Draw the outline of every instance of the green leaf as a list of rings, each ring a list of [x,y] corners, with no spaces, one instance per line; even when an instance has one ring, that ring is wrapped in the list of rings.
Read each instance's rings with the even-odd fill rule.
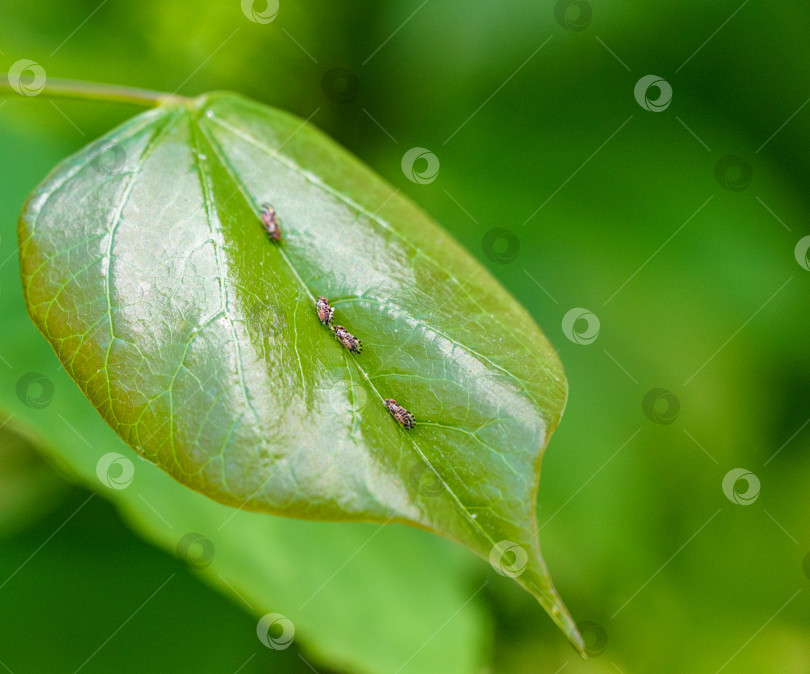
[[[550,581],[538,544],[535,509],[541,455],[566,403],[566,382],[556,354],[528,315],[487,272],[417,208],[325,136],[298,119],[230,94],[215,94],[145,112],[59,166],[30,199],[18,224],[24,292],[32,319],[54,347],[62,363],[106,421],[137,452],[192,489],[237,508],[309,519],[404,522],[460,541],[532,592],[580,651],[582,640]],[[313,303],[318,294],[331,298],[336,319],[365,343],[361,355],[350,354],[318,320]],[[283,244],[270,243],[259,221],[259,207],[271,202],[282,222]],[[382,403],[392,397],[416,415],[416,429],[400,428]]]
[[[55,509],[64,499],[69,492],[69,486],[48,464],[37,452],[30,441],[10,428],[9,417],[0,417],[0,539],[11,536],[25,529]]]

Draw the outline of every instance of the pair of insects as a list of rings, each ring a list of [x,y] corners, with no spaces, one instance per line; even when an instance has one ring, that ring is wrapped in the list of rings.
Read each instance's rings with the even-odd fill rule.
[[[334,308],[330,306],[327,297],[319,296],[316,302],[316,308],[319,319],[322,324],[331,328],[336,338],[350,351],[354,353],[361,353],[362,349],[362,342],[348,331],[343,325],[332,325],[334,313]]]
[[[416,423],[413,414],[399,404],[393,399],[385,399],[384,404],[396,421],[405,429],[412,429]],[[360,353],[362,349],[362,343],[350,333],[342,325],[332,326],[335,335],[347,349],[355,353]],[[329,303],[327,298],[319,296],[316,302],[316,309],[320,321],[323,325],[331,326],[334,314],[334,309]]]

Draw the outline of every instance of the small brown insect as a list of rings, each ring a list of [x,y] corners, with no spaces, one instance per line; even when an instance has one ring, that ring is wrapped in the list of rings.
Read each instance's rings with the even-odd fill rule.
[[[395,420],[404,428],[409,430],[413,428],[415,424],[415,420],[413,414],[400,405],[393,399],[385,399],[384,403]]]
[[[334,308],[330,306],[327,298],[319,296],[316,302],[317,313],[321,323],[324,325],[331,325],[333,318]]]
[[[277,242],[281,241],[282,237],[280,227],[280,222],[273,207],[268,203],[266,203],[261,205],[261,218],[263,226],[272,240]]]
[[[341,325],[338,325],[333,327],[334,334],[349,351],[359,354],[362,350],[362,342],[350,333]]]

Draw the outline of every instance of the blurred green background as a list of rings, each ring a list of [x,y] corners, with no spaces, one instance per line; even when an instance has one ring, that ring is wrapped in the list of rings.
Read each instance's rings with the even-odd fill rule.
[[[24,199],[58,161],[139,111],[129,106],[8,96],[0,100],[0,296],[3,320],[0,360],[0,665],[11,672],[203,671],[208,672],[810,672],[810,352],[810,266],[800,240],[809,235],[810,101],[807,3],[480,2],[433,0],[285,3],[271,23],[253,23],[236,0],[47,3],[1,0],[0,72],[24,57],[40,63],[49,76],[118,83],[191,95],[226,88],[311,119],[433,215],[515,294],[558,348],[570,381],[569,407],[545,457],[539,496],[540,541],[556,585],[584,632],[592,657],[582,662],[531,597],[454,544],[405,527],[306,523],[239,512],[225,529],[229,511],[178,486],[123,445],[85,400],[26,316],[19,284],[15,224]],[[266,649],[256,637],[256,620],[269,611],[288,615],[296,625],[295,643],[287,650]],[[134,460],[137,480],[121,491],[100,484],[94,465],[110,451]],[[400,160],[411,147],[428,148],[441,161],[437,179],[421,185],[405,177]],[[598,337],[583,344],[584,317],[565,336],[563,316],[580,307],[599,318]],[[214,546],[177,554],[178,542],[197,532]],[[636,97],[636,83],[653,74],[666,83]],[[734,482],[732,470],[754,474]]]

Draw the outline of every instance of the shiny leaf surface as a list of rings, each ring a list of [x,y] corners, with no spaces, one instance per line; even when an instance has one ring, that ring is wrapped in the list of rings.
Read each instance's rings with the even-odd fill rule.
[[[140,115],[58,167],[30,199],[20,220],[21,266],[28,311],[66,368],[110,426],[140,454],[184,484],[220,502],[244,509],[310,519],[401,522],[430,530],[462,542],[533,593],[577,647],[582,647],[578,632],[551,584],[538,546],[535,507],[541,455],[565,405],[566,382],[556,354],[526,312],[480,265],[411,203],[329,139],[299,119],[229,94],[212,94],[186,104],[171,104]],[[350,353],[316,317],[315,298],[329,297],[338,323],[364,342],[361,354]],[[271,203],[280,221],[283,242],[270,242],[260,220],[263,203]],[[393,398],[417,418],[412,431],[398,425],[382,401]]]

